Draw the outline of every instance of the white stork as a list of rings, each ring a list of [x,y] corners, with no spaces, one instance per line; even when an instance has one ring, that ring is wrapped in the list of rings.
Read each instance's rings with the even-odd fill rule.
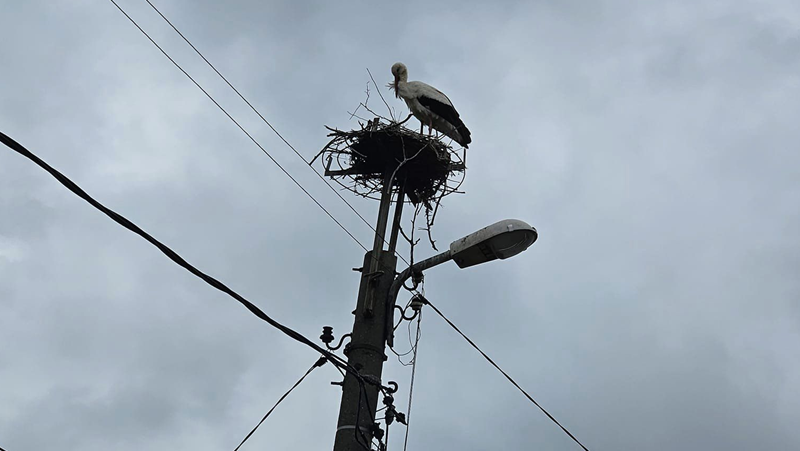
[[[466,149],[471,141],[470,132],[464,124],[449,98],[444,93],[429,85],[419,81],[408,82],[407,68],[404,64],[398,62],[392,66],[391,71],[394,76],[394,82],[390,87],[395,91],[396,97],[403,98],[413,115],[420,121],[421,133],[425,124],[429,127],[429,135],[431,129],[435,129],[449,137]]]

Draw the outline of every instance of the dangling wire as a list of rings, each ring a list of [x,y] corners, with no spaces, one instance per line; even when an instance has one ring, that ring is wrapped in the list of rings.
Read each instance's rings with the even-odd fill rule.
[[[425,303],[420,301],[419,295],[420,291],[415,291],[416,294],[410,299],[404,308],[398,306],[394,307],[400,311],[401,317],[393,329],[395,332],[403,322],[407,321],[408,340],[410,347],[408,351],[400,353],[391,346],[389,346],[390,351],[396,356],[399,363],[404,366],[411,366],[414,362],[414,355],[408,362],[404,362],[402,358],[415,352],[416,344],[420,340],[421,332],[418,328],[413,334],[411,328],[414,319],[417,319],[421,310],[421,306]],[[406,312],[410,309],[414,312],[411,316],[406,316]],[[412,339],[412,335],[416,335],[416,339]]]
[[[410,427],[410,417],[416,368],[417,364],[418,347],[421,336],[422,307],[424,303],[420,301],[418,301],[411,304],[417,311],[417,324],[416,328],[415,341],[412,348],[413,350],[413,358],[411,364],[412,368],[411,377],[409,388],[409,392],[408,405],[406,413],[406,429],[404,441],[404,451],[407,449],[408,439]],[[421,291],[424,293],[424,283]]]

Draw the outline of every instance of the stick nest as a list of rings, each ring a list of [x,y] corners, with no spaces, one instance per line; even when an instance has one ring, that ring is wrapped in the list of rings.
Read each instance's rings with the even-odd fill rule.
[[[439,138],[426,136],[402,126],[403,122],[391,122],[378,117],[365,123],[359,122],[361,129],[344,131],[327,127],[331,132],[328,136],[333,138],[314,159],[311,163],[321,156],[325,169],[325,175],[332,178],[350,191],[367,198],[379,199],[383,187],[387,180],[394,186],[404,186],[409,200],[415,205],[421,203],[430,209],[432,204],[438,204],[445,195],[457,192],[464,180],[465,168],[464,158]]]

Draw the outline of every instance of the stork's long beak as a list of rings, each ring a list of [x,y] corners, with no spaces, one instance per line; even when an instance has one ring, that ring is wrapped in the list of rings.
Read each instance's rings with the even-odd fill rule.
[[[395,76],[393,87],[396,97],[397,98],[401,97],[399,95],[398,87],[399,83],[399,77]]]

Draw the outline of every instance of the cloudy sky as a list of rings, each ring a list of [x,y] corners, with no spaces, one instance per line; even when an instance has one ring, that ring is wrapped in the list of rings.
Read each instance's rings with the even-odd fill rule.
[[[411,76],[447,91],[473,134],[465,194],[445,199],[433,236],[445,244],[501,218],[521,218],[538,228],[541,239],[527,252],[512,259],[461,270],[451,263],[427,272],[426,295],[592,450],[800,449],[800,168],[798,116],[800,111],[800,6],[792,0],[631,2],[618,1],[440,2],[290,2],[153,0],[307,159],[327,143],[325,125],[354,129],[348,114],[363,99],[369,68],[382,86],[394,61],[406,62]],[[3,147],[0,151],[0,446],[9,451],[37,450],[232,449],[283,392],[315,361],[318,355],[278,333],[74,196],[32,163]],[[340,335],[350,329],[363,251],[314,204],[107,0],[4,2],[0,16],[0,128],[95,195],[286,324],[313,338],[328,324]],[[579,449],[429,310],[423,323],[408,449]],[[120,4],[363,243],[371,243],[371,232],[142,0],[119,0]],[[330,365],[312,373],[255,435],[244,449],[331,449],[338,410],[338,373]],[[390,359],[385,371],[407,397],[409,370]],[[371,222],[378,205],[346,195]],[[395,426],[391,448],[401,449],[402,426]],[[416,256],[433,255],[429,246],[419,245]],[[402,102],[386,97],[400,111]]]

